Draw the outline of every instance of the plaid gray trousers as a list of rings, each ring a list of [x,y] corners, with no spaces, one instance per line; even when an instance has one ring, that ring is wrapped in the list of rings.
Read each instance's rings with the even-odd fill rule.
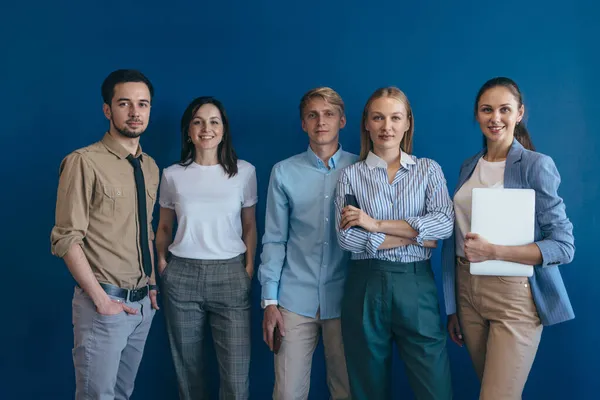
[[[204,369],[203,345],[206,322],[210,325],[219,366],[220,380],[219,399],[224,400],[247,400],[249,395],[249,370],[251,349],[250,332],[250,293],[251,281],[245,270],[245,258],[243,254],[228,260],[202,260],[188,259],[172,256],[162,275],[163,301],[171,350],[178,382],[180,396],[180,400],[199,400],[208,399],[206,381],[208,377]]]

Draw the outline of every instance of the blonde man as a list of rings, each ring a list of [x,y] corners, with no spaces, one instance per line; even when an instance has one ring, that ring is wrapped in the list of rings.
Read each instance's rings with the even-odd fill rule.
[[[335,400],[349,399],[350,395],[340,324],[341,306],[347,257],[337,243],[333,200],[336,184],[341,170],[357,161],[357,156],[344,151],[339,144],[339,132],[345,125],[344,105],[340,96],[333,89],[323,87],[309,90],[301,99],[300,110],[302,129],[308,134],[309,146],[306,151],[278,163],[273,167],[268,192],[265,231],[263,238],[263,250],[258,274],[262,289],[262,306],[264,310],[263,336],[270,349],[275,351],[275,369],[276,379],[273,398],[277,400],[306,399],[309,393],[312,356],[322,332],[327,366],[327,377],[331,398]],[[278,332],[282,336],[279,349]]]

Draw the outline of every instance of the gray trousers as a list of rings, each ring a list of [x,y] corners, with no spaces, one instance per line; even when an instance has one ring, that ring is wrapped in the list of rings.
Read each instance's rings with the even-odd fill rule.
[[[162,275],[163,291],[163,301],[172,355],[179,386],[180,400],[199,400],[208,399],[205,366],[203,351],[204,333],[208,323],[211,329],[219,367],[220,379],[219,399],[224,400],[246,400],[249,394],[250,336],[250,303],[249,296],[251,281],[245,270],[244,255],[228,260],[199,260],[187,259],[171,256],[168,264]]]
[[[149,296],[138,302],[125,302],[128,306],[138,310],[137,314],[131,315],[124,312],[110,316],[98,314],[91,298],[80,288],[76,286],[72,303],[74,335],[73,359],[76,378],[76,400],[122,400],[129,399],[133,391],[135,378],[141,361],[146,340],[155,311],[151,307]]]

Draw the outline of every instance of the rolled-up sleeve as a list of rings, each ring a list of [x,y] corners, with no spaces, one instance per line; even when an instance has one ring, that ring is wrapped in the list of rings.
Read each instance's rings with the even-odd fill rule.
[[[375,256],[380,245],[385,241],[386,234],[378,232],[369,232],[359,227],[352,227],[348,229],[341,229],[341,216],[342,210],[345,206],[345,195],[354,195],[348,174],[349,169],[344,169],[340,175],[336,188],[335,202],[336,212],[336,227],[338,239],[341,249],[355,253],[361,253],[366,252],[371,256]]]
[[[66,157],[61,164],[55,215],[55,224],[51,233],[51,252],[58,257],[64,257],[74,243],[82,245],[87,232],[89,221],[89,211],[93,188],[94,174],[87,161],[81,153],[75,152]]]
[[[536,218],[543,238],[535,243],[539,248],[542,255],[542,266],[547,266],[570,263],[573,259],[575,250],[573,231],[573,226],[566,214],[566,210],[563,200],[558,194],[558,190],[561,180],[559,173],[553,160],[547,156],[540,156],[535,162],[530,170],[529,182],[536,195]]]
[[[446,180],[439,164],[432,160],[429,160],[430,164],[428,170],[428,181],[426,191],[426,211],[425,215],[406,218],[406,222],[419,233],[415,239],[421,246],[425,240],[438,240],[445,239],[451,236],[454,224],[454,213],[453,204],[448,192]]]

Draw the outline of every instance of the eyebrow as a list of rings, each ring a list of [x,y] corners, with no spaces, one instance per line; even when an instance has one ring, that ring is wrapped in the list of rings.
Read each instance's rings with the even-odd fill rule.
[[[399,112],[395,112],[390,115],[399,115],[397,114],[404,116],[405,114],[404,112],[398,111]],[[370,112],[374,113],[381,114],[383,115],[384,113],[380,111],[376,110]]]
[[[314,109],[308,109],[310,110],[306,110],[305,114],[313,113],[319,113],[319,111]],[[334,112],[334,114],[337,110],[333,108],[327,108],[321,111],[326,112]]]
[[[216,119],[220,120],[221,118],[217,116],[213,116],[209,117],[209,121],[211,119]],[[198,116],[194,116],[193,119],[202,119],[200,120],[204,119]]]
[[[131,101],[131,99],[127,98],[120,98],[116,100],[118,101],[116,102],[127,101]],[[150,101],[146,99],[142,99],[143,100],[139,100],[141,101],[139,102],[150,103]]]
[[[506,104],[501,104],[500,107],[508,106],[512,106],[511,105],[510,103],[504,103]],[[492,107],[492,106],[487,104],[483,104],[479,107],[484,107],[484,106],[488,107]]]

